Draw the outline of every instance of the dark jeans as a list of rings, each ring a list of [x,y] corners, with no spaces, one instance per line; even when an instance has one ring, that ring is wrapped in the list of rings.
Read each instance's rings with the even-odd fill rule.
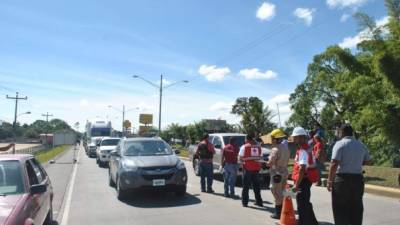
[[[318,225],[313,209],[313,207],[310,201],[311,193],[311,187],[312,183],[306,178],[303,178],[299,186],[299,189],[296,197],[298,214],[299,216],[298,225]]]
[[[260,192],[260,187],[259,172],[257,171],[249,171],[243,170],[243,180],[242,199],[242,203],[243,205],[247,205],[249,200],[249,190],[251,185],[253,187],[254,195],[255,195],[256,203],[262,204],[263,203]]]
[[[199,169],[201,180],[201,190],[204,191],[206,190],[206,178],[207,180],[207,190],[212,190],[213,176],[213,163],[210,163],[200,162]]]
[[[363,218],[363,200],[362,200],[364,192],[364,180],[362,175],[350,174],[337,174],[334,181],[332,189],[332,204],[334,219],[336,225],[361,225]]]

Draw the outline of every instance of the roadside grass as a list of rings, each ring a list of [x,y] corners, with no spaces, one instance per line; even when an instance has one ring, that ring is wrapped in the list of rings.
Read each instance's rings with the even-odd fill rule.
[[[400,168],[396,168],[380,166],[364,166],[363,169],[365,173],[364,172],[365,183],[368,184],[394,188],[400,189],[399,182]],[[322,172],[322,178],[328,178],[329,167],[329,163],[325,163],[325,167],[326,167],[325,171]],[[292,158],[289,163],[289,170],[291,173],[293,166],[294,161]]]
[[[189,157],[189,153],[188,149],[184,148],[185,147],[179,144],[175,144],[171,146],[173,147],[172,148],[180,151],[180,152],[179,156],[188,158]]]
[[[45,163],[49,161],[66,150],[71,146],[69,145],[63,145],[51,149],[40,151],[34,154],[36,159],[41,163]]]

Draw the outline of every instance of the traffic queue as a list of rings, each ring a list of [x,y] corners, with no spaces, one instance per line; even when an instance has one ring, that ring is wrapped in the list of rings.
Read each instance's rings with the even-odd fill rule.
[[[290,154],[288,136],[280,129],[273,130],[270,134],[272,146],[267,162],[262,156],[261,143],[257,142],[255,136],[251,134],[246,135],[246,142],[240,146],[236,145],[235,137],[231,137],[228,144],[221,151],[221,159],[220,170],[223,174],[224,182],[224,197],[236,199],[241,198],[235,194],[235,188],[236,180],[241,170],[242,185],[241,202],[243,207],[248,207],[249,199],[249,190],[252,186],[255,199],[254,206],[263,207],[263,201],[261,196],[260,171],[264,163],[269,167],[272,186],[271,191],[274,198],[275,208],[271,218],[280,220],[280,224],[318,225],[317,217],[314,212],[311,201],[311,185],[322,186],[321,175],[328,157],[323,145],[324,131],[319,125],[315,130],[308,132],[303,127],[294,127],[290,138],[296,146],[293,169],[289,174],[289,164]],[[352,225],[362,224],[363,210],[363,204],[362,200],[364,189],[364,185],[361,167],[370,161],[368,151],[362,143],[354,138],[352,127],[348,124],[344,124],[339,129],[338,140],[333,147],[329,173],[328,172],[327,187],[328,191],[332,193],[332,205],[335,224]],[[213,181],[213,158],[216,153],[214,146],[210,141],[209,135],[205,133],[196,150],[196,155],[199,159],[199,171],[201,192],[215,193],[212,187]],[[296,221],[291,198],[296,198],[298,217]],[[289,177],[292,181],[292,185],[287,185]]]

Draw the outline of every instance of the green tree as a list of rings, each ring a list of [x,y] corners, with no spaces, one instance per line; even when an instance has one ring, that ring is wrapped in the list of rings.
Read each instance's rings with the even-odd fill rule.
[[[241,116],[241,124],[246,133],[255,134],[255,135],[264,134],[269,132],[276,126],[271,121],[272,116],[272,111],[266,106],[265,108],[263,102],[259,98],[255,97],[239,97],[236,101],[232,108],[231,113]]]

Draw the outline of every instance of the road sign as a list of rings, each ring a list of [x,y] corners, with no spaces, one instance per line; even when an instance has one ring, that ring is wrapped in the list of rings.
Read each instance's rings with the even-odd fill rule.
[[[142,124],[152,124],[153,122],[153,115],[151,114],[140,114],[139,117],[139,122]]]
[[[131,122],[129,120],[125,120],[123,124],[124,125],[124,129],[125,127],[126,129],[131,128]]]

